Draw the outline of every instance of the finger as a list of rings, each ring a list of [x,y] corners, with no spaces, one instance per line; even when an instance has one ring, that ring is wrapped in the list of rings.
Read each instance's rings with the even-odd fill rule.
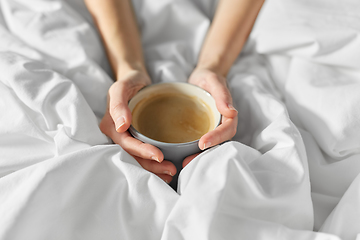
[[[111,117],[108,111],[106,111],[99,125],[99,127],[102,133],[103,133],[107,136],[111,138],[110,136],[111,134],[111,128],[114,129],[114,122],[113,122]]]
[[[132,118],[130,109],[129,109],[128,105],[128,101],[130,97],[125,84],[120,82],[117,82],[113,84],[109,90],[109,112],[115,124],[115,128],[117,132],[123,132],[127,130],[130,126]]]
[[[171,177],[172,177],[176,174],[177,170],[175,166],[172,162],[166,160],[160,163],[146,159],[140,158],[135,156],[134,158],[135,158],[142,167],[148,171],[158,175],[167,175]]]
[[[158,162],[163,162],[163,153],[156,147],[152,145],[144,143],[132,137],[130,133],[126,131],[127,132],[119,133],[115,131],[114,123],[111,118],[110,114],[107,111],[100,124],[100,128],[103,133],[112,139],[115,143],[120,145],[125,151],[134,156],[141,157],[141,158],[154,160]]]
[[[187,164],[188,164],[196,157],[201,153],[197,153],[192,155],[191,155],[185,158],[182,164],[183,169]]]
[[[134,138],[128,131],[121,133],[115,132],[112,138],[114,142],[120,145],[125,151],[134,156],[136,156],[145,159],[150,159],[155,161],[159,163],[162,162],[164,158],[163,154],[160,149],[150,144],[144,143],[139,140]]]
[[[174,178],[172,176],[165,174],[155,174],[164,181],[169,184],[172,180]]]
[[[229,140],[236,134],[237,122],[237,117],[233,118],[229,118],[223,117],[224,119],[222,123],[215,129],[207,133],[200,138],[199,143],[199,147],[202,151],[203,150],[221,143],[225,141]]]

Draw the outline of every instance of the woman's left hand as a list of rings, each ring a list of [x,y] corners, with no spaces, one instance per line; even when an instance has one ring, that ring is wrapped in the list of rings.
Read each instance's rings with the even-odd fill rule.
[[[238,120],[237,116],[238,112],[233,106],[233,101],[229,90],[226,82],[226,78],[220,74],[215,72],[210,69],[204,68],[196,68],[193,72],[189,78],[189,83],[196,85],[202,88],[211,94],[215,100],[216,104],[218,110],[222,116],[221,122],[219,126],[215,129],[207,133],[200,138],[199,143],[199,148],[203,150],[221,143],[231,139],[236,133]],[[195,154],[185,158],[182,165],[184,167],[192,160],[199,154]]]

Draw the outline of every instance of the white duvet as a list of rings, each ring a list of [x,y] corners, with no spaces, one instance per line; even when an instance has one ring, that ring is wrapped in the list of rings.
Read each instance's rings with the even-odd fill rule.
[[[360,91],[360,2],[356,0],[267,0],[262,10],[245,48],[229,74],[228,81],[239,116],[238,132],[233,140],[203,152],[180,172],[178,193],[156,176],[142,169],[134,159],[102,134],[97,126],[106,108],[106,95],[112,79],[102,43],[82,0],[0,0],[0,240],[99,239],[187,239],[311,240],[356,239],[360,229]],[[216,7],[216,2],[204,0],[133,0],[141,32],[147,65],[153,81],[186,81],[193,68]]]

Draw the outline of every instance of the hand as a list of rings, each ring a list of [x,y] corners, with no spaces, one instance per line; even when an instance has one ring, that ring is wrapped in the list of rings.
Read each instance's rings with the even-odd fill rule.
[[[163,160],[164,157],[162,152],[156,147],[142,142],[132,137],[130,133],[126,130],[130,127],[132,117],[130,109],[128,107],[128,101],[142,88],[151,83],[150,79],[146,72],[139,70],[132,69],[124,72],[110,88],[108,94],[108,104],[106,112],[100,124],[100,128],[103,133],[112,139],[114,143],[118,144],[128,153],[134,157],[143,168],[155,174],[168,183],[171,181],[176,172],[176,168],[172,162]]]
[[[236,134],[237,126],[237,114],[238,114],[237,110],[233,107],[232,103],[233,103],[231,95],[226,83],[226,78],[221,75],[210,69],[204,68],[196,68],[191,75],[189,79],[189,83],[196,85],[202,88],[210,93],[215,100],[218,111],[221,113],[222,117],[220,125],[215,129],[207,133],[200,138],[199,143],[199,148],[203,150],[221,143],[225,141],[229,140]],[[195,154],[185,158],[182,165],[184,167],[194,158],[199,154]]]

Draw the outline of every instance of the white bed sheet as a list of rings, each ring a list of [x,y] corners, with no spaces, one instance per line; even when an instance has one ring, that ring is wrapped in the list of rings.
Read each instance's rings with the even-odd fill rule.
[[[317,239],[356,239],[360,229],[360,162],[360,36],[359,2],[354,0],[339,1],[333,0],[270,0],[265,3],[248,43],[228,76],[228,81],[239,116],[238,132],[233,140],[204,152],[181,171],[177,193],[156,176],[142,169],[134,159],[100,132],[98,124],[105,110],[107,90],[112,82],[108,63],[99,37],[82,0],[0,0],[0,239],[197,239]],[[198,0],[133,0],[141,31],[146,61],[153,82],[170,81],[186,81],[193,68],[216,7],[216,1]]]

